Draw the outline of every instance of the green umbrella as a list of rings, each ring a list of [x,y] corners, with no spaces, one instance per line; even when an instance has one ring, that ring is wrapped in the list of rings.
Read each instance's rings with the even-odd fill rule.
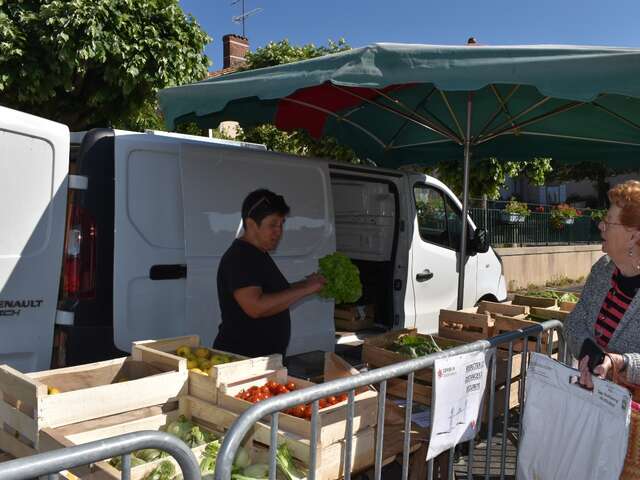
[[[427,165],[450,159],[464,159],[464,178],[463,209],[468,207],[468,174],[470,157],[498,156],[510,160],[551,157],[560,162],[602,161],[614,168],[638,168],[637,152],[640,145],[640,49],[558,46],[511,46],[507,47],[377,44],[310,60],[229,75],[189,85],[161,90],[158,96],[169,129],[179,122],[194,121],[202,127],[215,127],[223,120],[235,120],[245,127],[269,122],[285,130],[303,128],[316,137],[328,135],[349,146],[361,157],[390,168],[406,164]],[[466,218],[463,214],[460,262],[466,258]],[[459,307],[464,281],[464,268],[459,268]]]

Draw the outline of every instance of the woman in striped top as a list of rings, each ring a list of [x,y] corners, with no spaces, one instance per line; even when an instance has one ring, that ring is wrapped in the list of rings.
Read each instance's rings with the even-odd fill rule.
[[[600,222],[599,227],[603,241],[602,249],[606,254],[594,265],[583,290],[580,300],[573,311],[565,320],[565,328],[568,345],[573,355],[578,358],[583,342],[591,337],[607,354],[601,364],[593,372],[601,378],[611,377],[613,368],[624,376],[629,383],[640,384],[640,297],[637,293],[640,287],[640,181],[630,180],[614,187],[608,193],[610,204],[606,217]],[[580,360],[581,384],[592,388],[591,374],[587,366],[588,356]]]

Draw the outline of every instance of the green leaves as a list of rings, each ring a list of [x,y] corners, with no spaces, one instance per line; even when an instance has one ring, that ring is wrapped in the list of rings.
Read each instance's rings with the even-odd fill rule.
[[[264,144],[270,150],[302,156],[326,158],[353,163],[361,163],[353,150],[337,142],[334,138],[326,137],[316,139],[303,130],[299,130],[292,132],[285,132],[277,129],[274,125],[265,124],[242,133],[241,140]],[[343,38],[336,42],[329,40],[327,46],[317,46],[310,44],[299,46],[292,45],[285,39],[278,42],[269,42],[265,47],[259,48],[254,52],[247,53],[246,58],[247,62],[245,69],[249,70],[304,60],[352,49]]]
[[[358,300],[362,295],[362,286],[360,280],[360,276],[358,267],[352,263],[350,259],[343,254],[337,252],[324,257],[319,260],[319,273],[324,276],[327,282],[320,295],[325,298],[334,298],[337,304],[344,303],[352,303]]]
[[[400,337],[391,345],[390,349],[408,356],[412,358],[416,358],[441,351],[441,349],[437,344],[431,335],[426,336],[404,335]]]
[[[508,177],[514,178],[523,175],[537,185],[544,185],[545,177],[552,171],[551,158],[532,158],[531,160],[518,162],[489,157],[472,161],[470,167],[470,196],[479,197],[486,194],[489,199],[499,199],[500,192]],[[447,161],[438,164],[438,178],[448,185],[458,194],[462,193],[463,173],[461,161]]]
[[[246,69],[252,69],[261,68],[294,62],[352,49],[342,37],[336,42],[329,40],[327,46],[321,46],[317,47],[313,44],[298,46],[291,45],[287,39],[282,40],[278,42],[269,42],[265,47],[259,48],[254,52],[248,52],[245,57],[247,61]]]
[[[156,91],[167,86],[193,82],[205,78],[209,62],[202,52],[210,40],[193,18],[184,14],[176,0],[44,0],[38,2],[14,2],[0,3],[0,72],[0,88],[3,92],[3,105],[22,110],[66,123],[73,130],[87,129],[96,126],[114,126],[144,129],[152,116],[157,124]]]

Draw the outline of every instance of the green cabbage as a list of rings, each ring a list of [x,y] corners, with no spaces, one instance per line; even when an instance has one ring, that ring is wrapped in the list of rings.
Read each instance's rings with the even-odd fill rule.
[[[358,267],[352,263],[350,259],[343,254],[337,252],[324,257],[319,260],[319,272],[327,281],[319,296],[326,298],[333,298],[337,304],[356,302],[362,295],[362,285],[360,279],[360,273]]]
[[[171,434],[183,440],[190,432],[194,425],[183,416],[181,415],[178,419],[170,423],[167,427],[166,431]]]
[[[261,479],[269,477],[269,466],[265,464],[253,464],[243,469],[242,474],[247,477],[252,478]]]
[[[302,480],[306,475],[300,472],[296,466],[286,443],[282,443],[278,448],[276,454],[276,459],[278,467],[288,480]]]
[[[249,466],[251,461],[248,453],[245,448],[239,447],[238,451],[234,460],[234,466],[238,468],[243,469]]]
[[[164,461],[161,463],[145,477],[145,480],[172,480],[176,473],[175,467],[170,461]]]
[[[207,444],[203,452],[203,456],[200,463],[200,470],[202,475],[210,474],[214,473],[217,457],[220,446],[220,442],[221,441],[217,440]]]

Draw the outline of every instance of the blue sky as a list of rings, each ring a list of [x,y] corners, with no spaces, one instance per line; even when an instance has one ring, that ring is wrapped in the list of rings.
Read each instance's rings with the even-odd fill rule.
[[[295,45],[311,43],[322,46],[330,39],[336,40],[342,37],[354,48],[376,42],[424,43],[435,44],[463,44],[469,36],[475,36],[480,43],[496,45],[505,44],[546,44],[550,43],[640,47],[640,30],[637,25],[640,14],[640,2],[636,0],[618,0],[611,2],[600,0],[538,0],[534,1],[480,0],[448,0],[442,1],[412,0],[381,1],[377,0],[245,0],[245,11],[260,7],[264,10],[247,19],[246,32],[252,49],[286,38]],[[179,0],[183,9],[194,16],[213,41],[205,50],[212,63],[212,71],[222,67],[222,35],[229,33],[242,33],[241,26],[232,22],[232,17],[241,12],[241,0],[234,7],[231,0]]]

